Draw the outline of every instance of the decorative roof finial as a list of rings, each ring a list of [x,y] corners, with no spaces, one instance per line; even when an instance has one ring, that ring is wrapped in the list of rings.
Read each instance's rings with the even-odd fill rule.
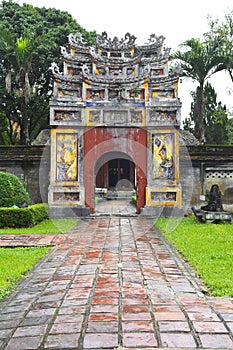
[[[118,39],[119,38],[115,36],[113,39],[109,38],[106,32],[101,33],[103,34],[97,36],[96,41],[97,46],[107,50],[128,50],[132,48],[135,44],[136,37],[135,36],[130,34],[131,33],[126,33],[124,38]]]

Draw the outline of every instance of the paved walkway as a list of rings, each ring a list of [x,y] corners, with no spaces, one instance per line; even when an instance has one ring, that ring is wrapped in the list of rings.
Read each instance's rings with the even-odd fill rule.
[[[112,216],[110,215],[117,216],[115,215],[122,216],[137,216],[136,212],[136,208],[130,200],[120,199],[114,199],[108,200],[100,198],[99,199],[98,203],[95,208],[95,213],[94,215],[95,217],[103,215],[106,216]]]
[[[82,219],[76,228],[67,235],[30,237],[26,235],[22,237],[12,235],[8,245],[17,245],[24,240],[24,245],[31,245],[33,241],[45,244],[57,244],[21,282],[11,296],[0,304],[0,348],[6,350],[57,349],[61,350],[80,349],[137,349],[178,348],[233,349],[233,305],[230,298],[220,298],[206,297],[201,284],[195,277],[193,273],[152,226],[152,221],[144,218],[108,218]],[[1,243],[6,246],[6,237],[1,236]]]

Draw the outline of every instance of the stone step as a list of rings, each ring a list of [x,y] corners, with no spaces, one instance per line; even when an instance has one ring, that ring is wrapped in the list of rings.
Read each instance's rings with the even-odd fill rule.
[[[111,199],[129,199],[129,200],[131,199],[134,194],[135,196],[135,191],[108,191],[106,197],[106,199],[110,200]]]

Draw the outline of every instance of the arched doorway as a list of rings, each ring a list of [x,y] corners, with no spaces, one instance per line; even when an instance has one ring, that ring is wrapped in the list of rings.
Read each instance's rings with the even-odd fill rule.
[[[92,215],[95,211],[95,201],[96,179],[98,177],[97,182],[98,186],[109,189],[109,169],[114,163],[109,162],[118,159],[123,160],[122,162],[126,169],[131,166],[130,179],[134,176],[135,180],[131,181],[136,188],[137,204],[137,214],[145,205],[146,201],[147,171],[147,131],[141,128],[132,128],[128,129],[122,128],[92,128],[87,130],[84,135],[84,147],[83,182],[85,190],[85,205],[90,208]],[[119,173],[121,166],[117,165],[117,175]],[[124,160],[131,161],[124,164]],[[121,181],[116,183],[121,185]]]
[[[100,212],[106,212],[106,210],[112,213],[120,213],[120,211],[124,211],[129,214],[136,213],[136,207],[132,205],[132,196],[136,194],[136,174],[135,165],[131,157],[122,152],[108,152],[102,156],[97,161],[95,167],[95,190],[96,196],[95,211]],[[108,200],[112,200],[111,204]],[[117,200],[117,203],[112,203]]]
[[[120,158],[119,157],[111,159],[106,162],[101,166],[96,174],[96,188],[106,188],[109,190],[132,190],[136,188],[135,165],[130,159]]]

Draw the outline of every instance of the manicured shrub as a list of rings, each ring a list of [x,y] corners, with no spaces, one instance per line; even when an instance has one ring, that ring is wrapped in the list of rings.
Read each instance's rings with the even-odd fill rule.
[[[41,221],[42,221],[48,217],[48,214],[46,208],[44,204],[36,204],[34,205],[29,206],[26,208],[6,208],[4,207],[0,208],[0,227],[28,227],[33,226]]]
[[[15,205],[16,206],[20,207],[25,204],[28,205],[30,204],[30,200],[29,195],[21,182],[15,175],[8,173],[4,172],[0,172],[0,207],[11,207]]]
[[[48,218],[48,209],[46,205],[42,204],[36,204],[28,207],[33,214],[34,218],[35,225],[36,224],[42,221],[47,218]]]

